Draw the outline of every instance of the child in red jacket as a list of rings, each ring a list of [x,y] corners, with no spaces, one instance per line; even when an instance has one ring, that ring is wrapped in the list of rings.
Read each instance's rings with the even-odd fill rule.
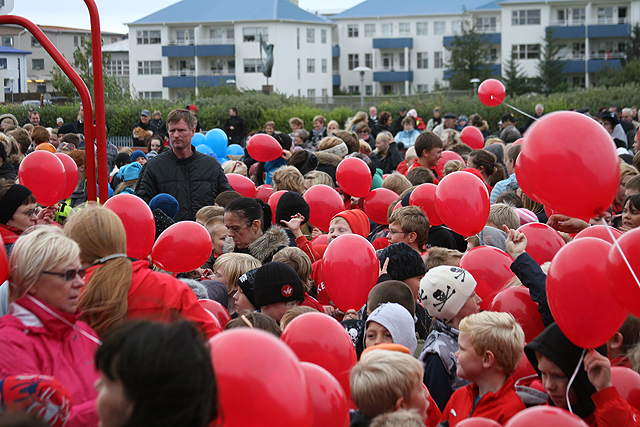
[[[524,332],[511,314],[485,311],[465,318],[460,322],[459,349],[455,354],[458,359],[457,375],[473,383],[457,390],[451,397],[442,414],[441,422],[448,421],[449,427],[454,427],[458,422],[471,417],[482,417],[491,419],[503,425],[514,415],[526,407],[516,393],[514,382],[510,375],[514,372],[523,352],[524,344]]]

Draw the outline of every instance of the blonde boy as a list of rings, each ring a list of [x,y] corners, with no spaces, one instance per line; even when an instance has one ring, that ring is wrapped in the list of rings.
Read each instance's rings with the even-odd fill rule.
[[[459,422],[470,417],[482,417],[491,419],[503,425],[514,415],[526,407],[516,393],[514,381],[511,376],[522,356],[524,347],[524,332],[511,314],[487,311],[470,315],[461,320],[459,327],[460,333],[458,340],[459,350],[455,353],[458,359],[457,376],[473,382],[453,393],[442,414],[441,422],[447,421],[450,427],[454,427]]]

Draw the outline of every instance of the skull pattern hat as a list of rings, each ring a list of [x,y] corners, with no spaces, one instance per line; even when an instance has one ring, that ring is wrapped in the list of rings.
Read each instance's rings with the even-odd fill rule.
[[[451,266],[440,266],[430,269],[420,282],[419,296],[425,308],[431,316],[440,320],[446,323],[450,322],[458,313],[467,301],[474,293],[476,285],[476,281],[469,272],[459,267]]]

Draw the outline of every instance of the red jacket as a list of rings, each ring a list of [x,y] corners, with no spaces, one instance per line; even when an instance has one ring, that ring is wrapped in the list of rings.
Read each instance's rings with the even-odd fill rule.
[[[98,346],[97,334],[85,323],[78,320],[79,314],[73,315],[62,312],[40,301],[47,309],[40,307],[32,296],[24,296],[11,306],[10,313],[0,318],[0,376],[24,374],[40,374],[52,376],[60,382],[69,392],[74,400],[67,427],[84,426],[82,427],[97,426],[98,420],[95,405],[97,393],[93,386],[99,375],[94,366],[94,354]]]
[[[498,392],[494,394],[490,392],[481,397],[474,407],[474,404],[479,393],[477,385],[473,383],[455,391],[451,396],[445,408],[442,412],[442,417],[439,422],[448,421],[450,427],[454,427],[458,422],[471,417],[482,417],[491,419],[503,425],[513,416],[519,412],[525,409],[525,405],[515,391],[515,383],[510,375]]]
[[[591,396],[596,408],[593,414],[583,420],[592,427],[627,427],[640,425],[640,412],[628,404],[625,400],[621,398],[615,387],[609,387],[592,394]]]

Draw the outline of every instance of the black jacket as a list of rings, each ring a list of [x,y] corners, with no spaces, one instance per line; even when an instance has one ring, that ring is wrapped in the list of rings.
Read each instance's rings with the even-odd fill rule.
[[[17,176],[17,174],[15,169],[8,161],[4,161],[0,166],[0,179],[3,179],[16,180]]]
[[[395,142],[389,144],[387,155],[386,157],[382,157],[380,153],[375,152],[370,155],[371,160],[376,168],[380,168],[384,174],[388,174],[392,173],[403,160],[403,155],[399,151]]]
[[[162,119],[154,119],[150,121],[150,124],[156,128],[157,134],[164,138],[166,136],[168,136],[167,128],[166,126],[166,122]]]
[[[141,172],[135,194],[140,197],[148,203],[156,194],[167,193],[175,197],[180,206],[174,221],[189,220],[195,220],[196,213],[201,207],[213,205],[218,194],[224,191],[233,190],[216,158],[197,152],[192,145],[193,155],[187,158],[179,159],[171,149],[160,154],[152,161],[147,163]]]
[[[227,135],[229,139],[230,143],[235,144],[242,145],[242,142],[245,137],[246,133],[246,129],[244,120],[238,116],[229,116],[226,120],[224,124],[224,130]],[[230,129],[232,127],[235,129]]]

